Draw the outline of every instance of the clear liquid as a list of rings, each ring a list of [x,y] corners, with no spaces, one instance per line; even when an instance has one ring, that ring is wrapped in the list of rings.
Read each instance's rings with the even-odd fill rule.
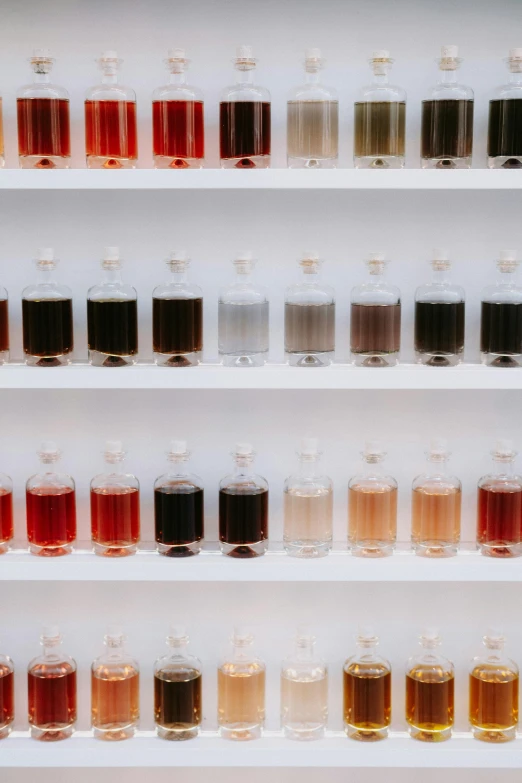
[[[249,664],[237,664],[233,662],[223,664],[218,671],[218,720],[221,736],[231,739],[246,740],[255,738],[259,736],[265,719],[265,669],[259,662],[255,661]]]
[[[338,101],[326,101],[312,100],[310,101],[289,101],[287,105],[287,149],[288,163],[290,167],[321,167],[321,161],[329,160],[336,161],[338,154]]]
[[[302,673],[289,668],[281,672],[281,721],[285,735],[293,739],[314,739],[322,736],[326,727],[328,711],[328,679],[325,670],[321,668]]]
[[[326,554],[331,547],[333,534],[333,493],[331,489],[325,488],[318,488],[312,492],[303,488],[290,489],[284,492],[284,542],[285,548],[289,553],[298,556],[304,556],[315,557]]]
[[[269,306],[268,302],[238,304],[219,302],[218,311],[218,349],[220,355],[234,357],[239,360],[238,363],[248,364],[248,358],[267,354],[269,345]]]

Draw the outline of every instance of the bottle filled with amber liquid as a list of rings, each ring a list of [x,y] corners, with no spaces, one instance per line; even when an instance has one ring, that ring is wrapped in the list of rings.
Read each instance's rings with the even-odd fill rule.
[[[29,478],[26,485],[26,502],[27,534],[29,545],[29,551],[33,554],[46,557],[60,556],[70,554],[76,537],[76,513],[75,482],[71,476],[56,471],[56,466],[62,455],[55,442],[45,441],[41,445],[38,456],[43,467],[41,472]]]
[[[29,169],[64,169],[70,167],[71,148],[70,141],[70,105],[68,92],[62,87],[50,82],[50,73],[55,61],[47,49],[35,49],[29,61],[34,73],[34,80],[32,84],[22,86],[17,92],[18,153],[20,168]]]
[[[430,264],[432,269],[432,281],[417,288],[415,295],[415,317],[414,340],[416,363],[434,367],[454,366],[462,362],[464,351],[465,319],[465,295],[462,287],[452,284],[450,277],[451,263],[445,250],[437,248],[433,252]]]
[[[388,50],[379,50],[374,52],[369,62],[373,75],[372,82],[361,89],[354,107],[354,168],[370,168],[374,169],[403,168],[405,163],[406,94],[403,88],[389,83],[389,73],[394,62]]]
[[[379,557],[391,555],[395,547],[397,534],[397,502],[398,486],[396,480],[382,471],[382,463],[386,455],[381,443],[374,441],[368,441],[361,455],[363,460],[363,471],[351,479],[348,486],[348,542],[353,554],[358,556]]]
[[[168,83],[156,89],[152,97],[153,143],[153,158],[155,168],[170,169],[203,168],[204,163],[204,107],[202,91],[186,83],[186,71],[190,61],[186,58],[184,49],[169,49],[165,63],[170,75]]]
[[[399,361],[401,334],[401,295],[398,288],[387,283],[384,276],[387,263],[382,253],[372,253],[366,262],[369,275],[367,282],[353,288],[351,294],[351,320],[350,339],[351,357],[356,366],[371,367],[387,367],[396,365]]]
[[[493,628],[488,630],[482,641],[487,650],[472,660],[469,679],[469,719],[473,736],[479,740],[492,743],[502,743],[515,739],[517,730],[519,711],[519,670],[517,664],[506,656],[504,651],[505,637],[499,629]]]
[[[325,62],[321,55],[320,49],[312,48],[305,51],[305,82],[290,92],[287,104],[287,163],[289,168],[336,168],[338,160],[339,104],[337,91],[321,83],[320,74]]]
[[[271,109],[270,94],[266,88],[253,84],[253,78],[257,62],[253,55],[252,46],[239,46],[236,51],[234,66],[236,70],[236,84],[225,89],[221,94],[219,110],[220,158],[221,168],[253,169],[270,167],[271,155]]]
[[[516,259],[516,252],[512,250],[502,250],[497,263],[497,281],[483,290],[481,306],[480,347],[482,364],[495,367],[522,367],[522,288],[517,280],[517,271],[519,263]]]
[[[9,736],[13,728],[15,715],[14,702],[14,666],[10,657],[4,654],[0,653],[0,740],[4,739]]]
[[[85,105],[86,167],[96,169],[119,169],[136,167],[138,155],[136,104],[136,95],[134,90],[118,83],[118,71],[123,61],[119,59],[117,53],[111,50],[103,53],[97,62],[102,74],[101,83],[87,90]]]
[[[72,293],[68,287],[55,281],[54,273],[58,262],[52,248],[41,248],[35,261],[39,278],[38,282],[25,288],[22,293],[23,348],[26,364],[31,366],[54,367],[70,364],[74,347],[73,332],[73,316]]]
[[[447,473],[446,464],[450,456],[447,444],[443,439],[433,439],[426,454],[428,465],[427,471],[414,479],[412,487],[412,546],[415,554],[427,557],[449,557],[457,554],[460,540],[462,487],[459,479]]]
[[[478,483],[477,520],[477,546],[482,555],[495,557],[517,557],[522,555],[522,476],[515,474],[514,463],[517,454],[510,440],[497,440],[491,453],[495,466],[495,471],[482,477]]]
[[[284,530],[283,534],[284,548],[291,557],[323,557],[332,549],[333,533],[333,481],[320,471],[319,465],[322,453],[319,449],[318,440],[314,438],[303,438],[297,456],[299,463],[299,471],[287,478],[284,485]]]
[[[487,147],[489,168],[517,169],[522,167],[522,48],[510,49],[506,62],[510,73],[509,82],[497,88],[489,104],[488,138]]]
[[[201,479],[187,470],[190,457],[186,441],[172,440],[167,455],[169,466],[168,471],[156,480],[154,486],[154,511],[156,548],[159,553],[171,557],[185,557],[198,554],[202,549],[204,532],[204,491]]]
[[[285,352],[287,361],[291,366],[306,367],[320,367],[329,365],[334,359],[335,345],[335,296],[333,288],[322,283],[320,277],[322,262],[316,253],[308,251],[302,254],[298,262],[303,275],[301,281],[287,288],[285,294]]]
[[[13,487],[11,478],[4,473],[0,473],[0,555],[5,553],[9,550],[14,534],[13,507]]]
[[[234,473],[223,478],[219,485],[219,538],[221,553],[237,558],[251,558],[264,555],[268,548],[268,484],[266,480],[252,471],[252,464],[255,458],[255,452],[250,444],[238,443],[231,455],[234,461]]]
[[[101,282],[89,289],[87,297],[87,322],[89,361],[92,365],[102,367],[121,367],[131,365],[137,361],[138,351],[138,324],[137,293],[133,287],[123,283],[121,273],[122,264],[119,247],[105,247],[101,266],[103,270]]]
[[[315,637],[307,626],[299,626],[294,641],[294,652],[283,661],[281,669],[281,724],[285,738],[297,740],[311,740],[323,738],[326,729],[328,716],[328,672],[326,664],[315,652]]]
[[[474,103],[474,94],[471,88],[457,82],[457,71],[462,61],[458,56],[458,46],[451,45],[442,47],[439,62],[440,80],[429,92],[427,98],[422,101],[421,132],[421,168],[452,169],[470,168],[472,160]]]
[[[169,279],[155,288],[152,295],[153,341],[154,359],[157,365],[169,367],[188,367],[198,365],[201,360],[203,345],[203,296],[201,288],[188,280],[188,271],[190,260],[184,251],[172,251],[165,262],[170,272]]]
[[[441,642],[437,629],[425,629],[420,637],[421,652],[408,659],[406,666],[406,718],[411,738],[427,742],[438,742],[450,739],[454,720],[454,665],[436,651]]]
[[[266,668],[264,662],[258,658],[253,647],[254,637],[248,628],[236,626],[230,640],[232,649],[218,668],[218,724],[220,736],[226,739],[243,741],[260,738],[265,720],[265,678]]]
[[[7,291],[4,287],[0,286],[0,365],[7,363],[9,360],[10,339],[9,341],[9,314],[8,295]]]
[[[171,625],[167,638],[168,654],[157,659],[154,666],[154,717],[157,736],[167,740],[186,740],[194,738],[199,734],[202,721],[202,666],[199,659],[186,651],[189,639],[183,627]]]
[[[106,470],[92,479],[90,489],[91,537],[95,554],[110,557],[121,557],[135,554],[140,540],[140,492],[138,479],[132,474],[123,472],[122,465],[126,454],[120,441],[106,441],[104,455]]]
[[[364,626],[360,629],[356,639],[357,650],[355,654],[346,660],[343,669],[343,716],[345,731],[350,738],[362,741],[378,741],[387,737],[391,720],[391,666],[389,661],[379,655],[376,649],[380,641],[371,627]]]
[[[69,738],[74,731],[77,718],[77,682],[76,677],[77,669],[76,662],[62,650],[62,637],[57,626],[45,626],[40,637],[43,652],[29,663],[28,670],[28,720],[32,739],[44,741],[57,741]]]
[[[117,741],[133,737],[138,727],[139,717],[139,665],[125,650],[125,637],[121,628],[117,626],[108,628],[104,638],[106,651],[91,664],[91,723],[94,737],[102,740]]]

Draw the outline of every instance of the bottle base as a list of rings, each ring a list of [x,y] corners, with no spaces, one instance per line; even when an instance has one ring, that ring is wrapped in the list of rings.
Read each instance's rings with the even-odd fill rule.
[[[481,554],[488,557],[505,558],[519,557],[522,556],[522,542],[513,542],[513,543],[502,541],[493,541],[486,543],[479,543],[478,548]]]
[[[287,157],[287,167],[291,169],[336,169],[338,164],[338,157],[330,158],[309,158]]]
[[[190,367],[199,365],[201,360],[201,351],[194,351],[196,352],[184,353],[174,353],[170,354],[154,353],[153,357],[156,365],[166,367]]]
[[[0,365],[2,365],[8,363],[10,357],[9,350],[4,350],[6,351],[0,351]]]
[[[220,160],[221,169],[265,169],[270,167],[271,163],[271,155],[254,155],[252,156],[246,156],[223,159]]]
[[[387,367],[396,366],[399,361],[399,356],[398,352],[388,353],[381,352],[361,353],[356,354],[352,352],[352,360],[356,367]]]
[[[471,156],[465,157],[455,157],[447,156],[449,157],[425,158],[421,158],[421,168],[426,169],[467,169],[471,168],[472,160]]]
[[[54,156],[29,155],[27,156],[19,156],[19,167],[22,169],[70,169],[70,157]]]
[[[405,156],[354,156],[354,167],[359,169],[400,169],[405,167]]]
[[[110,558],[131,556],[136,554],[137,550],[137,543],[116,542],[108,543],[93,542],[93,550],[96,555]]]
[[[488,168],[493,169],[517,169],[522,168],[522,155],[514,155],[512,156],[504,156],[488,157],[487,162]]]
[[[172,157],[170,156],[154,155],[153,160],[154,168],[159,169],[170,169],[174,170],[193,169],[200,169],[204,167],[204,159],[200,158]]]
[[[8,541],[0,541],[0,555],[2,555],[8,552],[10,548],[10,540],[6,540]]]
[[[129,169],[135,169],[137,165],[137,159],[124,158],[115,156],[115,157],[88,155],[86,158],[86,165],[88,169],[106,169],[110,170]]]
[[[367,557],[372,558],[387,557],[392,555],[395,547],[395,543],[368,540],[366,541],[360,541],[355,544],[351,545],[351,551],[353,556],[360,557]]]
[[[424,541],[420,542],[414,542],[412,546],[414,553],[418,556],[432,558],[446,558],[456,556],[458,553],[458,544],[450,542],[432,541]]]
[[[158,553],[164,556],[177,558],[188,557],[199,554],[201,550],[203,541],[197,541],[181,544],[168,544],[156,542],[156,549]]]
[[[10,734],[13,728],[13,724],[11,722],[9,725],[5,725],[1,727],[0,728],[0,740],[7,738]]]
[[[522,354],[494,353],[481,352],[481,362],[487,366],[491,367],[514,368],[522,366]]]
[[[331,350],[327,352],[293,352],[285,354],[286,360],[290,366],[301,367],[321,367],[328,366],[333,362],[334,354]]]
[[[89,362],[92,366],[101,367],[121,367],[134,365],[137,360],[137,354],[125,355],[119,355],[109,354],[94,350],[89,350]]]
[[[72,543],[61,544],[53,546],[46,545],[42,546],[33,543],[29,543],[29,552],[34,555],[44,557],[55,557],[64,556],[72,553],[73,549]]]
[[[43,727],[30,726],[30,734],[33,739],[45,742],[50,742],[59,741],[70,738],[74,732],[74,725],[64,726],[58,726],[51,724]]]
[[[159,738],[170,741],[184,741],[196,738],[199,734],[199,726],[174,728],[168,728],[160,726],[156,726],[156,733]]]
[[[292,557],[305,558],[320,558],[328,555],[332,546],[332,542],[305,541],[284,541],[284,548],[287,554]]]
[[[247,741],[261,738],[262,729],[259,724],[252,725],[240,724],[231,724],[229,725],[219,727],[219,736],[224,739],[239,741]]]
[[[409,726],[409,733],[412,738],[419,741],[431,743],[447,741],[451,738],[452,732],[452,726],[441,730],[435,730],[414,726]]]
[[[492,743],[503,743],[511,741],[516,738],[516,727],[512,727],[504,729],[491,729],[472,726],[471,729],[472,734],[475,739],[480,741]]]
[[[132,723],[131,725],[121,726],[107,726],[106,728],[102,728],[93,726],[93,734],[94,738],[106,741],[116,742],[132,738],[136,732],[136,726]]]
[[[310,727],[308,724],[297,724],[295,725],[287,726],[283,726],[283,733],[286,739],[301,741],[312,741],[322,739],[325,735],[325,727],[322,725]]]
[[[244,354],[221,354],[221,361],[223,366],[232,367],[257,367],[262,366],[266,363],[267,357],[267,352],[262,353]]]
[[[220,542],[220,549],[223,554],[238,559],[247,559],[261,556],[265,554],[268,548],[268,541],[266,539],[258,542],[246,543],[232,543]]]
[[[70,354],[57,355],[53,356],[36,356],[25,354],[25,362],[27,366],[42,367],[53,367],[66,366],[71,363],[71,359]]]
[[[453,367],[462,363],[462,353],[456,354],[437,352],[415,352],[415,360],[417,364],[434,367]]]
[[[1,154],[0,157],[0,168],[4,168],[5,166],[5,158],[3,154]]]
[[[353,740],[365,742],[376,742],[387,738],[389,731],[388,727],[376,728],[362,728],[349,724],[345,724],[345,731],[348,737]]]

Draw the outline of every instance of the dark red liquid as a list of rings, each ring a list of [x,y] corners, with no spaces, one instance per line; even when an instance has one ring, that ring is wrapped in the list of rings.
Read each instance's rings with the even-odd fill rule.
[[[267,102],[243,101],[220,103],[220,157],[223,159],[270,155],[271,147],[271,104]]]
[[[8,299],[0,299],[0,352],[4,352],[9,350],[9,336],[8,313]]]
[[[72,299],[48,299],[34,300],[22,299],[23,348],[25,353],[31,356],[48,357],[62,356],[72,352],[74,346],[73,341],[73,326]]]
[[[139,489],[131,487],[106,487],[91,490],[90,496],[92,540],[102,545],[115,547],[135,544],[139,541],[140,533],[140,516]]]
[[[76,672],[71,670],[71,665],[65,662],[61,664],[53,664],[52,672],[46,671],[47,667],[45,664],[40,664],[28,673],[28,695],[29,721],[30,725],[43,729],[55,729],[69,726],[76,721]]]
[[[114,100],[100,101],[94,101],[86,100],[85,105],[85,122],[86,152],[87,156],[129,159],[133,160],[137,158],[137,142],[136,103],[131,101],[118,101]]]
[[[75,491],[68,487],[38,487],[26,492],[27,533],[29,543],[41,547],[58,549],[63,546],[72,543],[76,537],[76,516]]]
[[[18,133],[19,156],[57,156],[66,157],[70,156],[70,135],[69,100],[48,98],[29,98],[25,99],[17,99]]]
[[[155,353],[168,354],[184,354],[202,351],[203,333],[203,298],[174,298],[170,299],[158,298],[153,298],[153,349]]]
[[[13,537],[13,511],[12,492],[5,489],[0,489],[0,543],[10,541]]]
[[[478,489],[477,543],[498,547],[497,555],[508,554],[507,548],[504,552],[502,548],[522,542],[522,490],[513,488],[512,490],[494,487],[486,485]]]
[[[173,481],[154,490],[155,542],[169,546],[180,547],[199,541],[203,538],[204,524],[204,490],[194,486],[190,487],[186,482],[180,485]],[[180,556],[193,554],[188,550],[172,549],[172,556],[178,555]]]
[[[202,101],[187,101],[168,100],[164,101],[154,101],[152,105],[153,119],[153,155],[177,158],[193,158],[200,159],[204,157],[204,106]],[[172,168],[183,168],[183,161],[178,165],[173,160]]]
[[[4,664],[0,664],[0,730],[13,722],[14,718],[14,674]]]
[[[268,539],[268,490],[263,490],[252,492],[251,490],[237,491],[237,489],[226,489],[219,492],[219,538],[223,543],[240,545],[235,556],[252,556],[251,551],[247,545]]]

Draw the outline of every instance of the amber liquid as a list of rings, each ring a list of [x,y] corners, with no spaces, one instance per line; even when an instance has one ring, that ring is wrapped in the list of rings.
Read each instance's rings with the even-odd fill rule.
[[[139,719],[139,673],[130,665],[122,666],[120,672],[114,673],[102,665],[95,670],[91,672],[91,718],[93,728],[98,730],[97,735],[103,738],[115,740],[124,739],[132,733]]]
[[[335,348],[335,303],[321,305],[307,304],[300,305],[287,303],[285,307],[285,351],[289,353],[312,353],[333,352]]]
[[[13,538],[14,531],[13,522],[13,503],[12,492],[8,490],[0,488],[0,553],[5,550],[1,545],[9,541]]]
[[[522,157],[522,99],[508,99],[506,100],[491,100],[489,106],[488,141],[488,157],[494,157]],[[503,165],[507,168],[520,168],[522,164],[517,159],[510,161],[506,161]]]
[[[26,491],[27,534],[29,543],[36,549],[41,549],[37,553],[42,555],[59,556],[67,553],[76,537],[76,514],[75,491],[68,487],[39,487]]]
[[[8,307],[8,299],[0,299],[0,353],[5,352],[9,350],[9,336]]]
[[[351,351],[355,354],[384,354],[397,353],[400,349],[401,303],[391,305],[375,305],[351,304]]]
[[[67,736],[65,730],[73,726],[77,718],[76,695],[76,673],[68,662],[57,664],[38,664],[28,672],[28,716],[30,726],[44,733],[37,738],[44,740],[58,740]]]
[[[124,301],[118,300],[87,300],[88,347],[90,351],[96,351],[108,356],[107,364],[111,357],[130,356],[138,353],[137,300]]]
[[[178,298],[153,298],[153,347],[154,353],[165,354],[173,354],[172,364],[183,364],[177,356],[201,351],[203,343],[203,298],[186,299]]]
[[[26,355],[50,359],[71,353],[74,347],[73,336],[72,299],[52,299],[32,300],[22,299],[23,348]]]
[[[441,158],[439,159],[464,158],[471,157],[473,140],[473,116],[474,104],[473,100],[453,100],[427,100],[422,102],[421,145],[421,157],[425,159]]]
[[[229,554],[234,557],[253,557],[257,554],[249,545],[264,541],[268,538],[268,490],[258,490],[232,488],[219,490],[219,541],[235,546]]]
[[[415,351],[423,354],[444,355],[457,355],[462,354],[464,347],[465,313],[465,302],[451,303],[429,302],[415,302]],[[434,359],[433,364],[441,363]]]
[[[42,98],[17,99],[18,137],[19,156],[70,157],[70,144],[69,99]],[[44,168],[52,168],[54,164],[50,161],[41,160],[38,166]]]
[[[265,669],[258,663],[252,661],[247,670],[243,663],[240,669],[234,662],[223,664],[218,670],[218,724],[221,729],[225,729],[228,737],[235,739],[248,739],[257,736],[265,721]]]
[[[492,742],[501,742],[512,738],[507,732],[514,729],[518,722],[519,678],[513,671],[488,664],[482,664],[475,667],[470,675],[469,684],[469,716],[471,727],[477,729],[475,736],[480,739]]]
[[[6,736],[8,727],[10,727],[14,720],[14,674],[9,667],[4,664],[0,663],[0,738]]]
[[[454,675],[440,667],[428,670],[421,666],[412,669],[406,676],[406,720],[414,732],[415,738],[426,741],[436,741],[449,738],[447,730],[453,726],[454,718]]]
[[[140,537],[140,512],[139,489],[131,487],[105,487],[90,490],[91,527],[92,541],[108,549],[103,553],[109,556],[121,556],[128,553],[129,547],[133,552]]]
[[[391,673],[383,664],[354,662],[344,670],[343,681],[343,706],[344,722],[349,734],[357,739],[370,741],[380,739],[387,735],[385,731],[391,722]]]
[[[522,303],[500,303],[483,301],[481,307],[481,352],[491,354],[517,355],[522,354]]]
[[[455,553],[460,537],[461,511],[461,490],[457,488],[443,485],[439,482],[432,482],[426,481],[424,485],[414,489],[412,493],[412,545],[421,553],[430,556],[442,556]]]
[[[184,159],[202,159],[204,155],[204,106],[202,101],[188,101],[166,100],[164,101],[153,101],[152,105],[153,125],[153,155],[167,157],[175,159],[169,164],[171,168],[185,168]]]
[[[201,672],[195,669],[181,669],[177,667],[166,667],[154,674],[154,717],[157,727],[162,730],[161,736],[168,739],[185,739],[189,735],[194,735],[202,720],[202,677]]]
[[[405,102],[356,102],[354,119],[355,129],[354,153],[356,157],[403,157],[405,153],[405,128],[406,106]]]
[[[204,490],[189,484],[185,481],[178,482],[174,480],[154,490],[155,541],[165,547],[163,554],[174,557],[190,556],[195,553],[187,546],[202,540],[204,531]]]
[[[248,158],[260,156],[269,156],[271,151],[271,104],[267,102],[246,101],[220,102],[220,159],[243,158]],[[254,162],[247,160],[239,160],[238,166],[248,168],[256,166]]]
[[[104,100],[99,101],[85,100],[85,121],[86,151],[87,157],[108,158],[103,167],[112,168],[119,168],[118,159],[136,160],[137,156],[137,140],[136,103],[132,101]]]
[[[356,553],[372,556],[390,553],[396,540],[397,520],[397,489],[393,487],[384,487],[380,489],[355,484],[349,488],[348,496],[349,514],[349,543]]]
[[[499,486],[494,483],[486,483],[478,489],[477,530],[477,542],[484,554],[500,557],[508,557],[514,554],[520,554],[522,539],[522,490],[517,486],[507,487]]]

